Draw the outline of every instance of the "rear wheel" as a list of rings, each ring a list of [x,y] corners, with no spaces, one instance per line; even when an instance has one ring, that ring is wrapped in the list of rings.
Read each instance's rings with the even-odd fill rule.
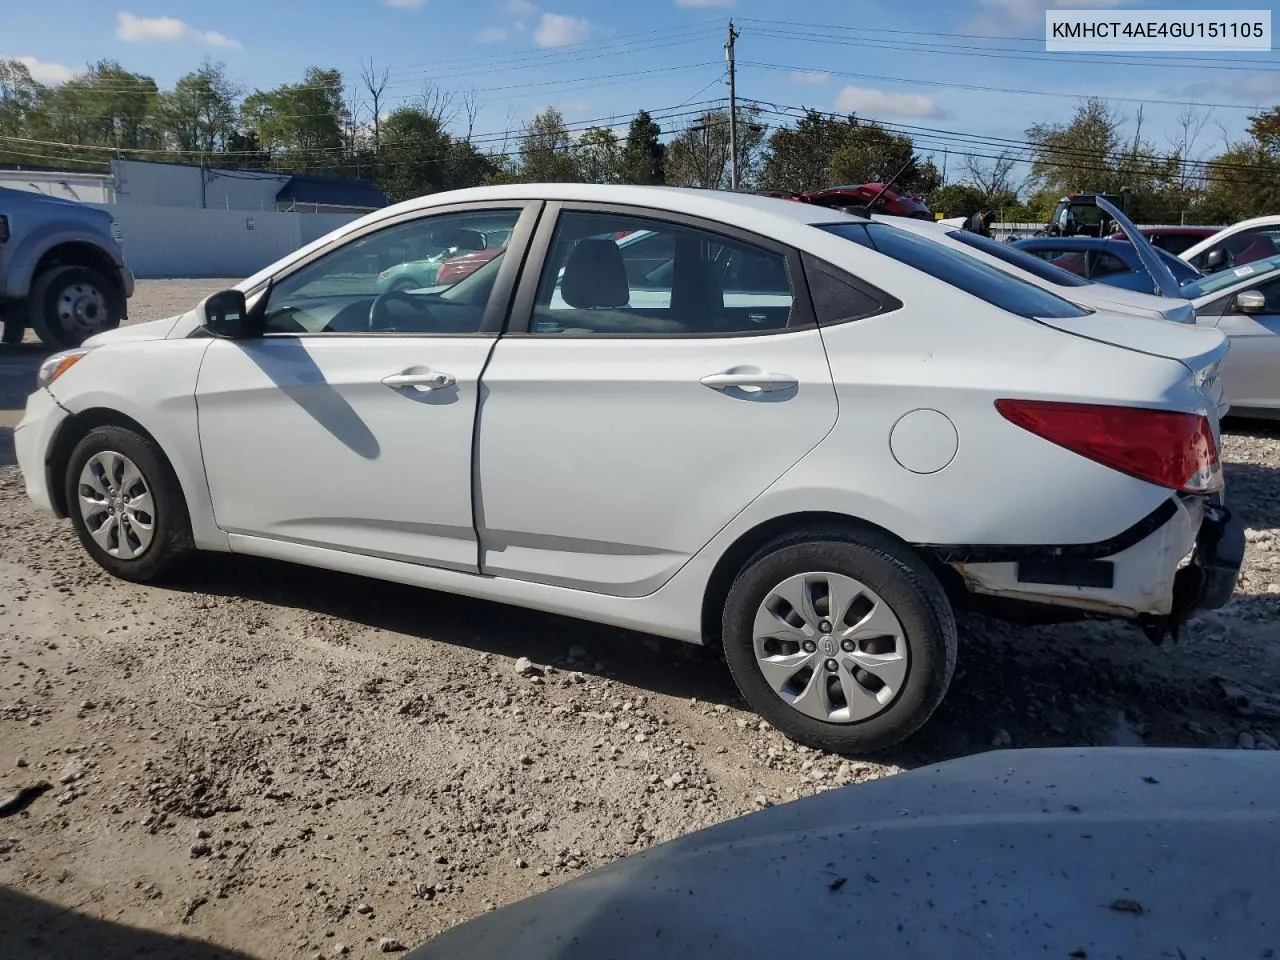
[[[154,440],[117,425],[93,429],[77,444],[69,459],[65,480],[68,511],[81,542],[96,562],[113,575],[132,581],[151,582],[172,573],[193,551],[190,523],[182,491],[173,470]]]
[[[942,700],[955,669],[957,638],[952,610],[936,577],[908,548],[877,532],[820,531],[782,540],[759,552],[745,567],[730,589],[724,613],[723,630],[726,658],[740,690],[755,711],[793,740],[814,748],[845,754],[866,754],[891,747],[921,728]]]
[[[79,266],[61,266],[42,273],[32,285],[30,297],[30,324],[43,343],[54,349],[64,349],[78,346],[90,336],[118,327],[124,314],[124,302],[121,293],[106,277],[94,270]]]

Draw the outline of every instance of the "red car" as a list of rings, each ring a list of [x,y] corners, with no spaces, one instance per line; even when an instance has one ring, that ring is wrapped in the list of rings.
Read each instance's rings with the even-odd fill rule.
[[[447,259],[440,263],[435,282],[437,285],[455,284],[507,250],[505,246],[499,246],[470,251]]]
[[[1206,238],[1219,232],[1218,228],[1202,226],[1159,226],[1138,229],[1155,247],[1163,249],[1176,256]],[[1117,231],[1111,235],[1112,239],[1126,239],[1122,231]]]
[[[875,182],[857,185],[843,185],[795,194],[771,194],[788,199],[838,209],[865,207],[876,198],[875,213],[916,218],[931,221],[935,219],[933,213],[916,197],[892,187],[885,189],[884,183]]]

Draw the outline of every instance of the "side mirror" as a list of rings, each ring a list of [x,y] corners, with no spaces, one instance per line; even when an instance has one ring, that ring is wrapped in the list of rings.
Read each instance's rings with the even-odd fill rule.
[[[1234,301],[1235,310],[1242,313],[1258,313],[1266,310],[1266,298],[1262,293],[1256,290],[1247,290],[1237,294]]]
[[[1208,271],[1216,271],[1221,269],[1226,266],[1226,255],[1223,249],[1219,248],[1210,251],[1207,255],[1205,261],[1205,266]]]
[[[250,336],[245,294],[239,290],[227,289],[210,295],[200,305],[204,327],[215,335],[231,339],[243,339]]]

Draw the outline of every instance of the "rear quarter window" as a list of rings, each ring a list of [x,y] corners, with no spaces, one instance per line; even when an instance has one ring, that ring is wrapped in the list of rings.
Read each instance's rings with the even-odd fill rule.
[[[865,237],[876,251],[910,266],[1003,310],[1028,318],[1059,318],[1087,316],[1090,312],[1033,284],[1015,277],[965,254],[941,244],[882,223],[874,222],[866,224],[838,223],[819,225],[822,230],[859,242]]]

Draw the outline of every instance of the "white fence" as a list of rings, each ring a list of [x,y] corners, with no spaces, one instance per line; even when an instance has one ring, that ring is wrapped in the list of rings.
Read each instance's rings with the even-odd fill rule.
[[[361,214],[311,214],[270,211],[246,211],[109,204],[94,204],[110,212],[120,226],[127,263],[136,277],[245,277],[344,224],[358,218]]]

